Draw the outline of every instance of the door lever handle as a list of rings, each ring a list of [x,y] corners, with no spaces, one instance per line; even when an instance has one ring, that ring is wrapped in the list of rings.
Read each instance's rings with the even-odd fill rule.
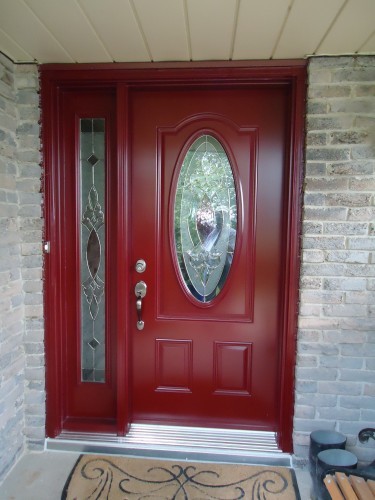
[[[142,296],[139,294],[137,299],[136,302],[137,315],[138,319],[137,324],[137,329],[139,330],[143,330],[144,326],[144,322],[142,319]]]
[[[137,319],[138,317],[137,324],[137,329],[139,330],[143,330],[144,328],[144,322],[142,319],[142,300],[145,296],[147,291],[147,286],[145,282],[141,281],[135,285],[135,294],[137,298],[136,303]]]

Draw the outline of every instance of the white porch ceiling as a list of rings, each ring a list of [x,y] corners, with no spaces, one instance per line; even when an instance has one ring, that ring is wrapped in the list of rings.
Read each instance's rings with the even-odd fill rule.
[[[375,0],[0,0],[0,51],[16,62],[66,63],[181,61],[302,58],[311,55],[375,54]]]

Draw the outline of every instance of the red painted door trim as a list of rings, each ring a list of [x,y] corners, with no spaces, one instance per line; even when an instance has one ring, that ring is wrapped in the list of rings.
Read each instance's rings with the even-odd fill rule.
[[[118,180],[116,196],[124,201],[123,207],[117,211],[119,234],[117,246],[119,261],[117,281],[128,283],[128,270],[122,244],[128,238],[124,227],[128,217],[129,184],[127,164],[128,156],[127,89],[131,87],[165,86],[169,85],[200,86],[213,85],[218,86],[231,84],[235,88],[244,85],[284,85],[288,88],[290,97],[290,142],[289,153],[286,163],[289,167],[289,184],[286,188],[285,198],[288,202],[285,230],[287,241],[287,249],[285,257],[285,291],[283,313],[282,376],[278,438],[280,449],[286,452],[292,451],[295,353],[296,345],[298,289],[300,261],[299,256],[299,244],[303,166],[306,61],[290,61],[252,62],[239,62],[181,63],[70,65],[41,65],[42,132],[44,173],[45,219],[45,240],[51,241],[51,253],[44,258],[45,288],[44,298],[45,312],[47,420],[46,434],[54,438],[62,432],[64,422],[62,391],[64,385],[62,364],[63,342],[62,335],[64,322],[62,298],[58,292],[62,282],[61,257],[56,246],[59,242],[59,222],[63,217],[61,210],[56,174],[60,159],[58,146],[60,138],[59,127],[61,93],[67,89],[80,88],[111,88],[116,91],[117,129],[117,170]],[[117,433],[123,436],[132,418],[127,396],[130,385],[128,366],[130,361],[128,357],[130,339],[125,336],[129,291],[121,288],[117,299],[123,306],[117,309],[117,358],[121,365],[118,370]]]
[[[117,250],[118,260],[117,278],[119,282],[130,283],[130,270],[126,263],[130,261],[129,231],[126,231],[126,225],[130,218],[130,180],[127,149],[129,131],[128,112],[128,85],[117,85],[117,167],[117,200],[124,200],[122,205],[118,203],[117,219],[118,237],[117,242],[118,246]],[[119,333],[128,331],[127,319],[130,314],[130,303],[127,296],[119,286],[119,298],[120,305],[118,309],[117,328],[118,326],[117,347],[117,434],[122,437],[127,433],[131,418],[130,398],[126,396],[130,393],[131,387],[129,376],[130,353],[131,348],[129,335],[123,335]]]

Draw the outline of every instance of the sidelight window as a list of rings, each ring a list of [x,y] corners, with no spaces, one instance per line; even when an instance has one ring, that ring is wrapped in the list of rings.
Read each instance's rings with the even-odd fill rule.
[[[81,377],[83,382],[105,382],[105,120],[98,118],[80,119],[80,171],[81,231],[80,235],[81,247],[81,260],[80,264],[81,274]]]

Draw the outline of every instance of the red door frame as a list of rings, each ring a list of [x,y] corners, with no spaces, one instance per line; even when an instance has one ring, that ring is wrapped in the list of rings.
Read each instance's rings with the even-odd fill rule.
[[[179,85],[187,87],[213,85],[218,87],[229,84],[234,88],[246,85],[278,85],[288,88],[290,103],[290,145],[285,164],[288,169],[288,184],[285,188],[286,219],[285,224],[286,249],[285,262],[285,291],[283,307],[282,344],[282,375],[279,411],[278,442],[279,448],[285,452],[292,452],[293,409],[294,401],[294,377],[297,323],[297,311],[300,261],[299,256],[300,244],[299,239],[301,218],[303,167],[304,125],[306,78],[306,61],[297,61],[239,62],[100,64],[93,65],[51,64],[41,66],[42,139],[43,145],[45,212],[45,240],[50,242],[51,253],[45,255],[44,264],[45,287],[44,292],[45,319],[47,416],[46,433],[49,437],[57,437],[64,430],[64,382],[63,378],[64,348],[64,314],[63,299],[58,292],[62,278],[61,273],[63,247],[59,238],[63,221],[60,204],[57,172],[59,168],[61,148],[60,139],[60,105],[62,93],[69,89],[113,89],[116,94],[116,136],[117,150],[115,167],[118,179],[116,199],[125,200],[123,206],[117,205],[117,226],[118,233],[116,254],[126,257],[118,260],[117,282],[129,283],[126,252],[129,247],[125,227],[129,214],[128,150],[127,146],[129,125],[127,115],[128,89],[134,87]],[[126,434],[131,418],[130,397],[124,405],[124,398],[130,391],[129,368],[130,339],[123,332],[130,331],[127,327],[129,292],[124,286],[119,292],[118,301],[124,307],[119,307],[115,320],[117,331],[117,425],[111,430],[118,435]],[[93,426],[90,430],[104,432],[102,428]]]

